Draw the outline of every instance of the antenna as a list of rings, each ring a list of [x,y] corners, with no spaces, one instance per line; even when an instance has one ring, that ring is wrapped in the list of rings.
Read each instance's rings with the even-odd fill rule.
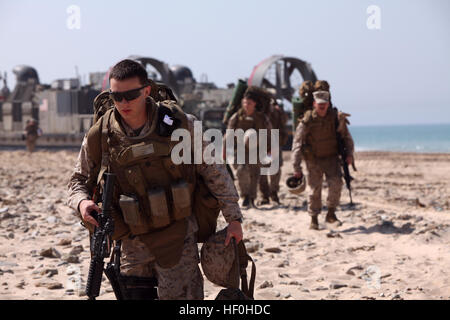
[[[80,89],[81,85],[81,80],[82,80],[78,70],[78,66],[76,64],[75,67],[75,73],[76,77],[78,80],[79,81],[78,86]]]

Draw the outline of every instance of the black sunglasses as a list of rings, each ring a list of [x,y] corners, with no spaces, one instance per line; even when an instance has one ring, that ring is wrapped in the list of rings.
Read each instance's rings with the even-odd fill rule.
[[[111,98],[112,99],[117,102],[121,102],[123,98],[124,99],[127,101],[130,101],[135,99],[139,97],[141,94],[140,90],[148,86],[148,84],[138,88],[122,92],[112,92],[111,89],[109,93]]]

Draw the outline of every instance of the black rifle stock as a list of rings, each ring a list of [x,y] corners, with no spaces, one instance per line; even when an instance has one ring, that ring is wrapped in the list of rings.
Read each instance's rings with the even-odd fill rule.
[[[105,183],[102,198],[102,212],[97,215],[97,221],[100,227],[95,227],[91,240],[91,258],[86,289],[86,294],[90,300],[95,300],[95,298],[99,296],[104,267],[104,259],[110,255],[112,242],[112,236],[114,229],[114,222],[111,215],[112,207],[112,201],[115,179],[115,175],[110,173],[104,173]]]

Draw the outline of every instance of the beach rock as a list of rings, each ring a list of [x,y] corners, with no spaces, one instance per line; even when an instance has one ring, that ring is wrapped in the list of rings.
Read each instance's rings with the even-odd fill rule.
[[[336,289],[334,290],[338,289],[343,288],[348,286],[345,284],[335,283],[331,283],[330,285],[330,289]]]
[[[64,293],[64,295],[66,295],[70,296],[75,294],[74,290],[72,289],[67,289]]]
[[[251,244],[246,247],[248,253],[252,253],[257,252],[259,248],[259,244],[257,243],[253,244]]]
[[[353,275],[354,277],[355,273],[354,270],[358,270],[362,271],[363,269],[363,267],[359,265],[352,267],[351,268],[347,270],[346,274],[351,275]]]
[[[83,253],[84,249],[82,245],[78,245],[74,247],[73,247],[69,253],[71,255],[79,255],[82,251]]]
[[[64,256],[63,260],[68,263],[78,263],[80,262],[79,257],[80,256],[69,254]]]
[[[15,287],[20,289],[24,289],[25,283],[24,279],[23,281],[22,279]]]
[[[16,214],[11,214],[8,212],[1,214],[0,217],[0,221],[14,218],[18,217],[18,215]]]
[[[276,247],[272,247],[270,248],[266,248],[265,251],[271,253],[280,253],[283,251],[280,248]]]
[[[397,219],[402,220],[409,220],[413,218],[414,217],[408,214],[402,214],[398,216]]]
[[[354,252],[359,250],[366,251],[371,251],[375,250],[375,245],[370,245],[372,246],[368,246],[352,247],[348,248],[349,253],[350,252]]]
[[[289,262],[290,261],[286,260],[282,262],[277,265],[277,267],[282,268],[289,266]]]
[[[47,258],[60,258],[61,256],[61,255],[57,250],[52,247],[46,249],[44,249],[40,252],[40,256]]]
[[[57,245],[62,246],[66,246],[71,245],[72,241],[71,239],[65,238],[66,239],[61,239],[58,243]]]
[[[318,291],[322,291],[329,290],[327,287],[323,286],[318,286],[320,287],[317,287],[313,290]]]
[[[273,287],[273,285],[271,281],[267,281],[267,280],[263,282],[259,287],[261,289],[269,288]]]
[[[55,281],[45,280],[40,280],[42,281],[38,281],[35,285],[37,287],[42,287],[46,288],[50,290],[62,289],[63,287],[64,286],[60,283]]]
[[[56,269],[44,269],[40,271],[40,272],[41,275],[45,275],[50,278],[54,275],[58,274],[58,270]]]
[[[421,202],[420,202],[419,198],[416,198],[415,201],[415,205],[419,207],[422,207],[423,208],[427,206]]]
[[[336,232],[331,231],[325,235],[329,238],[342,238],[341,234],[340,233],[336,233]]]

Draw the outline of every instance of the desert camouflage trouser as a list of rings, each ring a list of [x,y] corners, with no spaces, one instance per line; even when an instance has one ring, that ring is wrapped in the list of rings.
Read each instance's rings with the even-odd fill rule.
[[[282,152],[280,149],[279,160],[279,169],[276,174],[268,176],[266,175],[261,175],[259,181],[259,187],[263,198],[268,198],[271,194],[278,193],[280,188],[281,169],[283,162],[282,156]],[[269,180],[270,178],[270,182],[269,184]]]
[[[35,148],[36,142],[36,141],[38,137],[37,135],[28,134],[26,137],[26,145],[27,149],[29,152],[33,152]]]
[[[238,180],[238,184],[240,193],[240,197],[245,197],[247,196],[253,199],[256,199],[257,193],[257,187],[259,182],[260,176],[260,165],[256,164],[234,164],[233,167],[236,171],[235,172],[236,179]]]
[[[203,287],[203,278],[198,265],[200,261],[194,232],[189,232],[184,241],[184,246],[182,255],[178,264],[170,268],[161,268],[155,261],[154,256],[150,255],[147,250],[144,243],[138,240],[138,238],[122,240],[121,275],[148,277],[155,275],[158,281],[158,291],[159,299],[164,300],[201,300],[204,298]]]
[[[328,187],[328,193],[327,204],[328,208],[336,208],[339,203],[343,182],[342,184],[342,174],[339,159],[336,155],[331,157],[318,159],[311,161],[306,161],[306,165],[308,173],[307,180],[310,188],[309,201],[309,206],[308,210],[310,215],[313,216],[320,213],[322,206],[321,198],[323,179],[324,174],[325,176]]]

